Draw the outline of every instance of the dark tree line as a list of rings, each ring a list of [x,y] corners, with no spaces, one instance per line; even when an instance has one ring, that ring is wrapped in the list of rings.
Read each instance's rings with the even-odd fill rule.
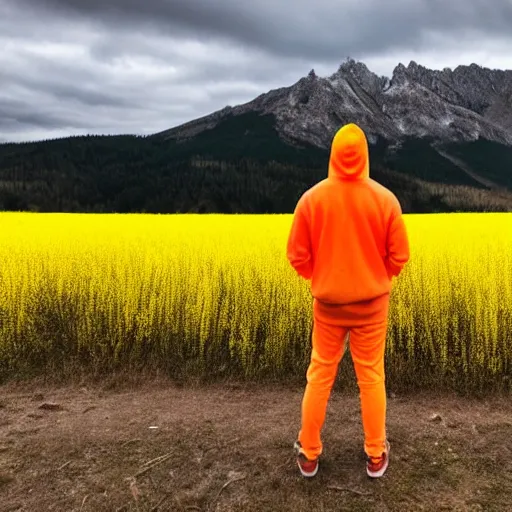
[[[284,143],[276,134],[271,119],[260,116],[235,116],[216,128],[184,141],[167,140],[161,136],[144,137],[126,136],[86,136],[34,143],[0,145],[0,209],[17,211],[123,213],[139,212],[158,213],[292,213],[300,194],[327,175],[328,152],[315,148],[299,148]],[[386,154],[382,146],[372,149],[371,176],[398,195],[405,212],[512,210],[512,201],[507,193],[498,194],[476,189],[483,187],[469,176],[438,155],[426,141],[410,141],[398,152]],[[474,145],[471,149],[482,170],[483,160]],[[505,161],[512,154],[505,151],[501,156]],[[490,156],[495,148],[483,147]],[[430,182],[436,182],[442,185],[433,188]]]

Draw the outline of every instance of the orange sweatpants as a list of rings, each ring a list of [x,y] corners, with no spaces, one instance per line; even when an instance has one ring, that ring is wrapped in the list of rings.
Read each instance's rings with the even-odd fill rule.
[[[376,299],[355,304],[345,305],[330,305],[314,300],[313,307],[314,317],[311,360],[307,374],[307,384],[302,403],[302,422],[299,438],[304,455],[311,460],[317,458],[322,452],[321,431],[324,425],[327,405],[337,373],[339,364],[345,352],[347,336],[350,332],[349,345],[360,392],[361,409],[364,434],[364,449],[367,455],[373,457],[380,457],[386,449],[386,399],[384,361],[385,344],[388,321],[389,301],[389,293]]]

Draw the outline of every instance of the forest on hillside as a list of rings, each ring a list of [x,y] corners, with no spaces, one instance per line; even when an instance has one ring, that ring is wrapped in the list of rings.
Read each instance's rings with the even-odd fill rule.
[[[0,209],[13,211],[123,213],[292,213],[300,194],[327,176],[328,152],[315,147],[303,147],[287,144],[277,136],[271,120],[261,116],[255,117],[239,116],[184,142],[156,136],[83,136],[32,143],[0,145]],[[512,174],[502,170],[512,168],[512,150],[483,142],[467,147],[454,146],[449,150],[460,159],[470,154],[474,167],[501,185],[504,190],[489,190],[458,167],[442,157],[425,140],[407,141],[398,151],[390,154],[382,144],[371,148],[371,177],[393,191],[399,199],[406,213],[450,212],[455,211],[512,211]],[[489,161],[494,163],[488,170]]]

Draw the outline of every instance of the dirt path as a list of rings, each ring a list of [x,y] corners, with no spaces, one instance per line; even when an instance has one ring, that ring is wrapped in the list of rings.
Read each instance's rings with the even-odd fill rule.
[[[135,390],[109,391],[93,388],[0,387],[0,511],[178,511],[401,511],[510,511],[512,495],[512,404],[510,400],[470,401],[455,397],[398,397],[389,400],[388,428],[392,449],[391,465],[384,479],[370,482],[364,471],[358,397],[333,393],[324,432],[325,452],[318,476],[310,482],[300,477],[291,448],[299,425],[302,390],[276,390],[219,386],[206,389],[178,388],[163,383],[144,385]]]

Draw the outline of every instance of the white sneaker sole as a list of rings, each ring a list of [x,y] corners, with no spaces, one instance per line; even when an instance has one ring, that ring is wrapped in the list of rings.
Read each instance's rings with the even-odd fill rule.
[[[314,471],[309,473],[308,473],[304,471],[303,470],[298,462],[297,463],[297,464],[301,473],[303,477],[310,478],[316,476],[317,472],[318,473],[319,466],[318,462]]]
[[[377,472],[372,472],[367,468],[367,475],[371,478],[379,478],[383,476],[388,468],[389,462],[390,445],[391,444],[387,443],[387,453],[386,462],[384,466]]]

